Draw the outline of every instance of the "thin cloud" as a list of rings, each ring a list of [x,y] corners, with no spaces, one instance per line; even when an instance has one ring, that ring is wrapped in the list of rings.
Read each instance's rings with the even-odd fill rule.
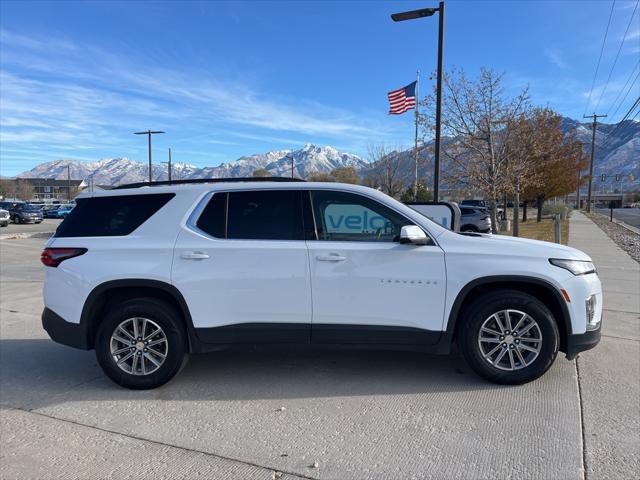
[[[198,125],[227,123],[251,128],[294,133],[300,135],[321,135],[338,139],[359,139],[386,135],[390,132],[354,113],[307,100],[269,95],[235,82],[213,81],[204,76],[161,69],[142,68],[110,53],[91,46],[78,47],[65,41],[52,40],[51,45],[64,45],[61,49],[48,47],[47,42],[14,34],[3,29],[1,41],[14,47],[8,55],[3,55],[3,120],[13,127],[32,127],[31,134],[2,132],[4,141],[31,141],[40,135],[45,139],[50,136],[43,131],[42,119],[46,118],[56,128],[81,131],[96,125],[107,128],[115,120],[119,126],[134,126],[150,119],[165,124],[182,120],[194,122]],[[35,71],[51,75],[55,81],[37,81],[15,71]]]
[[[559,52],[553,49],[545,49],[544,53],[548,60],[559,68],[565,70],[570,68],[570,65],[564,60]]]

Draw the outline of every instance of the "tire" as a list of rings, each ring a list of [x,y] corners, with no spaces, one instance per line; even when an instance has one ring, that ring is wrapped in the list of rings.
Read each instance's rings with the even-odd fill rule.
[[[461,229],[460,231],[463,232],[474,232],[474,233],[478,232],[478,230],[475,226],[469,225],[464,225]]]
[[[536,298],[523,292],[512,290],[498,290],[478,298],[464,310],[461,327],[458,337],[459,346],[469,366],[480,376],[494,383],[509,385],[516,385],[533,381],[542,375],[551,367],[558,353],[560,338],[557,323],[548,308]],[[521,330],[514,335],[505,335],[507,331],[511,334],[514,326]],[[480,335],[483,326],[490,331],[501,333],[496,335],[483,329],[481,342]],[[484,358],[495,348],[499,349],[488,358]],[[505,313],[509,309],[509,327]],[[501,330],[494,314],[505,329]],[[538,351],[525,350],[526,347]]]
[[[16,224],[20,224],[21,222],[20,217],[16,215],[13,218],[13,222]]]
[[[95,341],[96,357],[105,374],[118,385],[131,389],[139,390],[156,388],[166,383],[174,377],[187,362],[187,339],[181,315],[171,305],[154,298],[137,298],[122,302],[113,307],[102,320],[97,331]],[[118,330],[118,338],[131,341],[134,319],[138,319],[138,333],[142,328],[140,319],[146,319],[145,333],[148,337],[149,347],[143,347],[136,338],[136,345],[115,340],[112,336]],[[161,333],[152,335],[156,327],[160,327]],[[130,351],[114,355],[112,351],[116,352],[126,349]],[[120,330],[118,326],[123,326],[125,331]],[[138,356],[137,361],[130,355]],[[143,369],[148,370],[150,373],[143,373]],[[115,359],[120,360],[120,367]],[[135,369],[136,374],[130,373]],[[161,341],[164,335],[165,341]]]

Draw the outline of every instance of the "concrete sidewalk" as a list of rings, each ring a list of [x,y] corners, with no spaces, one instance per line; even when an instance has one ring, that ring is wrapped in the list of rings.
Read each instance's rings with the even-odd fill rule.
[[[587,479],[637,478],[640,473],[640,265],[615,244],[600,228],[580,212],[573,212],[570,222],[569,245],[588,253],[595,263],[603,285],[604,296],[603,335],[601,342],[594,351],[585,353],[576,361],[583,422],[584,461]]]

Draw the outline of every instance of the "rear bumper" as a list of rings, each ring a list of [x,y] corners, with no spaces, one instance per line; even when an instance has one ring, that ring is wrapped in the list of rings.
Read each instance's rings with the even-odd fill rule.
[[[594,348],[599,342],[601,338],[601,325],[598,329],[575,335],[569,335],[567,339],[566,357],[569,361],[577,358],[578,354],[584,351]]]
[[[42,323],[43,327],[47,332],[53,341],[76,348],[87,350],[91,348],[88,341],[88,336],[86,330],[82,324],[77,324],[68,322],[49,308],[44,308],[42,315]]]

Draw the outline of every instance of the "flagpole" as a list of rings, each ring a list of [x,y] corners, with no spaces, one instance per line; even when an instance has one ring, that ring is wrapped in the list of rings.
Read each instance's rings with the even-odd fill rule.
[[[419,109],[418,111],[419,103],[419,70],[417,70],[416,83],[415,94],[416,98],[415,111],[415,137],[414,158],[415,162],[414,181],[413,191],[414,201],[417,201],[418,191],[418,129]]]

